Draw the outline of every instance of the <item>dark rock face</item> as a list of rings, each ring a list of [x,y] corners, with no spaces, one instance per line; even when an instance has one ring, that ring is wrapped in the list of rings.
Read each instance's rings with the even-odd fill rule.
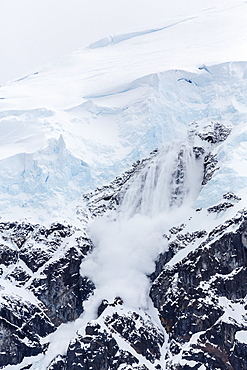
[[[208,212],[211,213],[219,213],[226,210],[227,209],[234,206],[232,203],[228,202],[225,202],[221,203],[212,207],[208,208]]]
[[[43,349],[39,337],[43,337],[55,330],[54,326],[50,320],[40,308],[33,304],[23,301],[21,297],[5,294],[1,296],[0,319],[0,346],[1,350],[0,355],[0,367],[9,364],[18,364],[26,356],[33,356],[39,354]]]
[[[116,332],[120,334],[134,349],[138,353],[142,354],[146,359],[152,363],[157,359],[161,358],[160,348],[164,342],[164,337],[162,333],[149,321],[145,322],[141,316],[136,313],[132,313],[131,315],[119,315],[117,312],[112,315],[106,317],[105,322],[108,328],[112,329]],[[140,325],[139,329],[136,328]]]
[[[66,322],[76,320],[83,311],[82,302],[87,298],[94,288],[92,282],[87,279],[80,276],[80,265],[83,257],[77,249],[72,247],[67,251],[63,257],[46,265],[42,273],[41,277],[34,279],[30,287],[31,290],[49,310],[49,315],[54,323],[58,325]]]
[[[84,336],[78,334],[74,340],[70,343],[66,356],[63,358],[59,357],[50,364],[49,370],[92,369],[104,370],[130,369],[143,370],[148,368],[141,366],[137,357],[141,354],[143,356],[152,363],[161,357],[160,349],[164,341],[163,333],[148,319],[144,320],[141,316],[134,312],[130,312],[124,315],[117,312],[104,315],[104,321],[105,329],[103,329],[99,323],[92,323],[87,325]],[[125,347],[129,347],[129,351],[121,349],[119,345],[124,340],[127,342]]]
[[[49,260],[53,254],[61,245],[66,237],[72,237],[73,231],[71,226],[65,226],[58,223],[52,224],[50,228],[48,229],[42,226],[15,222],[17,223],[0,223],[0,234],[3,240],[10,242],[15,250],[16,259],[13,263],[17,262],[17,258],[22,260],[32,272],[35,272]],[[5,250],[1,248],[1,255]],[[6,265],[6,261],[2,263]]]
[[[78,335],[70,344],[68,349],[67,354],[64,358],[59,357],[49,366],[49,370],[75,370],[80,369],[87,370],[91,369],[104,370],[108,369],[117,370],[121,364],[127,364],[132,365],[138,363],[138,360],[128,352],[120,349],[115,339],[105,330],[101,329],[100,324],[90,325],[86,326],[85,336]]]
[[[227,138],[231,132],[231,129],[218,122],[212,122],[204,127],[202,131],[201,130],[196,122],[192,122],[190,126],[191,128],[188,133],[189,139],[193,138],[195,136],[199,137],[203,143],[207,142],[207,143],[211,144],[212,149],[219,144],[227,139]],[[217,156],[210,152],[206,152],[201,148],[195,148],[195,154],[198,156],[202,156],[204,153],[204,174],[202,184],[203,185],[207,184],[212,178],[215,172],[219,169]]]
[[[246,370],[247,368],[246,354],[247,352],[247,344],[245,343],[241,343],[237,341],[236,341],[233,354],[231,356],[230,360],[232,364],[234,369],[241,369]]]
[[[242,199],[241,198],[237,196],[237,195],[232,192],[229,192],[223,195],[223,199],[225,199],[229,201],[238,202]]]
[[[35,356],[45,350],[41,344],[40,337],[44,337],[55,330],[58,325],[77,319],[83,311],[83,302],[94,289],[94,285],[87,278],[80,275],[80,265],[83,258],[92,248],[92,242],[70,226],[62,225],[58,223],[52,224],[49,229],[42,226],[22,223],[0,223],[0,273],[6,282],[3,289],[0,293],[0,366],[20,363],[24,357]],[[13,292],[8,290],[14,288]]]
[[[156,268],[154,272],[150,276],[150,278],[153,282],[157,278],[163,269],[166,263],[169,262],[176,253],[187,246],[190,245],[203,238],[208,234],[205,230],[198,230],[191,233],[187,232],[188,233],[181,233],[185,226],[184,224],[174,227],[169,230],[170,234],[162,236],[169,241],[168,248],[164,253],[160,254],[156,263]]]
[[[10,247],[3,244],[1,244],[0,247],[0,265],[3,265],[8,266],[17,262],[18,258],[18,252]]]
[[[83,369],[88,369],[90,368],[102,370],[107,369],[111,366],[112,369],[112,363],[116,361],[115,357],[119,349],[116,341],[105,331],[101,332],[91,334],[84,337],[79,337],[72,342],[68,350],[67,357],[67,369],[77,369],[79,366]]]
[[[240,324],[235,318],[234,314],[235,310],[244,310],[244,302],[247,292],[247,250],[245,242],[247,224],[244,220],[236,232],[229,232],[221,236],[217,235],[217,231],[211,234],[203,244],[174,266],[165,268],[153,283],[150,294],[155,306],[159,311],[162,323],[169,334],[170,342],[167,364],[167,369],[197,369],[203,364],[208,369],[227,369],[236,370],[246,369],[247,360],[241,361],[244,355],[247,359],[246,347],[235,340],[236,331],[247,328],[247,324],[244,318]],[[172,357],[179,354],[185,361],[196,361],[197,365],[193,368],[173,362]],[[217,239],[213,241],[213,234]]]
[[[157,260],[155,270],[150,277],[151,288],[150,296],[160,316],[151,317],[141,310],[127,311],[121,297],[116,297],[112,304],[104,299],[97,309],[98,317],[82,328],[77,331],[65,352],[54,358],[48,366],[47,370],[147,370],[151,369],[184,370],[247,370],[247,344],[238,340],[238,332],[247,329],[246,315],[247,273],[247,211],[240,211],[235,217],[208,231],[204,225],[196,231],[188,232],[184,223],[171,228],[163,237],[167,240],[168,248]],[[20,364],[24,358],[44,353],[49,349],[49,339],[45,342],[42,338],[55,331],[60,324],[75,320],[84,312],[83,303],[95,289],[94,284],[80,270],[82,260],[94,247],[84,231],[55,222],[48,228],[27,223],[1,223],[0,225],[0,276],[3,282],[0,292],[0,366]],[[84,196],[87,208],[77,207],[77,218],[83,223],[90,217],[97,217],[109,210],[115,210],[121,202],[133,179],[159,153],[156,149],[149,158],[136,162],[131,169],[115,179],[112,183]],[[170,205],[182,203],[186,166],[186,145],[177,154],[171,183],[172,193]],[[210,181],[218,165],[217,157],[200,146],[194,146],[191,153],[193,159],[200,160],[204,170],[203,185]],[[191,132],[191,140],[196,136],[213,148],[228,137],[230,130],[219,124],[213,124],[203,132]],[[208,209],[206,217],[221,217],[241,199],[230,192],[224,195],[222,203]],[[178,253],[185,253],[180,262],[172,264],[172,258]],[[36,358],[32,358],[29,365],[23,365],[22,369],[31,369]]]
[[[210,153],[206,155],[204,159],[204,174],[203,178],[202,185],[206,185],[212,178],[215,172],[215,171],[219,169],[219,167],[217,167],[218,163],[218,161],[216,157],[217,156]]]
[[[231,132],[231,129],[218,122],[214,123],[212,121],[211,125],[208,126],[204,132],[200,132],[196,134],[204,141],[206,141],[212,144],[216,144],[225,141]]]
[[[48,370],[66,370],[67,367],[66,362],[66,357],[64,356],[60,356],[60,355],[58,356],[53,360],[49,366]]]
[[[84,199],[87,205],[87,209],[88,209],[92,217],[97,217],[102,215],[108,210],[115,210],[122,201],[124,195],[129,186],[130,182],[129,181],[141,171],[158,153],[158,149],[157,149],[150,153],[150,157],[138,161],[132,164],[132,167],[128,170],[124,172],[121,176],[116,177],[109,185],[98,188],[93,192],[88,193],[84,195]],[[82,216],[82,218],[85,217],[84,210],[78,210],[78,214]]]

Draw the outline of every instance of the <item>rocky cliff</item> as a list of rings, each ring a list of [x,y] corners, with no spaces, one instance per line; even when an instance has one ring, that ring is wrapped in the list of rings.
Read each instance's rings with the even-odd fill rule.
[[[162,177],[161,164],[164,158],[170,158],[167,153],[174,153],[174,147],[168,150],[156,150],[146,159],[136,162],[132,168],[114,180],[111,184],[84,195],[84,206],[77,207],[76,216],[81,226],[77,227],[68,224],[54,223],[47,227],[37,224],[14,222],[0,222],[1,301],[0,306],[0,367],[6,369],[93,370],[168,369],[172,370],[205,369],[238,370],[247,369],[247,321],[246,317],[247,271],[247,214],[240,197],[230,192],[224,194],[221,202],[208,208],[190,209],[190,214],[183,213],[179,222],[168,228],[163,226],[164,233],[159,236],[164,246],[156,256],[148,277],[147,305],[132,305],[124,291],[110,300],[107,293],[89,273],[88,264],[98,263],[100,245],[88,227],[93,220],[104,218],[108,220],[106,226],[113,229],[117,219],[125,219],[126,204],[134,189],[133,212],[154,212],[147,199],[144,204],[145,187],[150,189],[150,170],[155,173],[152,191],[160,192],[156,184]],[[182,209],[181,205],[189,196],[190,179],[187,175],[193,165],[203,169],[200,175],[201,187],[210,182],[218,168],[216,156],[211,153],[215,145],[227,139],[231,131],[215,123],[211,132],[192,134],[200,138],[201,146],[192,146],[192,150],[187,150],[183,145],[176,148],[170,168],[166,167],[166,179],[170,172],[169,184],[171,191],[168,204],[170,211],[176,206],[175,213]],[[143,288],[139,275],[133,275],[132,284],[137,286],[135,294]],[[143,265],[145,257],[145,250],[140,250],[137,263]],[[114,258],[114,249],[107,259]],[[124,245],[126,251],[122,253],[133,253]],[[123,285],[130,281],[123,277]],[[126,274],[132,273],[131,269],[125,269]],[[131,290],[131,284],[124,289]],[[127,203],[128,211],[132,204]]]

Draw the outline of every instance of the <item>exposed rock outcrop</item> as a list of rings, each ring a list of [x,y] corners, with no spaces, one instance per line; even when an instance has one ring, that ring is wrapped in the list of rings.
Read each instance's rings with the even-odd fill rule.
[[[29,357],[42,353],[45,349],[39,338],[44,337],[55,330],[59,324],[77,319],[83,311],[83,302],[94,289],[93,283],[88,279],[80,275],[80,265],[83,258],[92,247],[92,242],[79,231],[68,225],[54,224],[49,228],[33,224],[17,223],[0,223],[0,235],[2,242],[0,248],[0,272],[6,283],[3,285],[0,298],[0,366],[20,363],[24,357]]]
[[[246,362],[243,358],[244,347],[235,338],[235,334],[240,330],[247,328],[246,312],[247,254],[247,248],[242,241],[246,231],[247,224],[242,215],[242,223],[235,232],[227,232],[213,240],[212,235],[198,248],[173,266],[164,267],[152,286],[150,295],[160,314],[161,321],[169,335],[170,348],[168,352],[167,369],[196,369],[203,365],[208,369],[236,370],[246,369]],[[196,365],[189,366],[190,361]],[[242,320],[238,321],[242,314]]]

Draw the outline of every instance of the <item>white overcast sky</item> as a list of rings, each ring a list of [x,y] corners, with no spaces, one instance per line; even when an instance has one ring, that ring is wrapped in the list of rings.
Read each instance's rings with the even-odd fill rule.
[[[146,8],[155,9],[155,3],[160,3],[160,0],[57,0],[0,0],[0,83],[17,78],[37,67],[75,50],[112,33],[120,33],[132,28],[135,23],[148,22],[149,18]]]
[[[150,27],[156,23],[160,25],[163,20],[176,15],[190,12],[196,8],[205,8],[213,4],[215,0],[193,0],[189,1],[181,0],[0,0],[0,84],[10,80],[17,79],[33,71],[37,68],[77,49],[85,46],[107,35],[128,32]]]

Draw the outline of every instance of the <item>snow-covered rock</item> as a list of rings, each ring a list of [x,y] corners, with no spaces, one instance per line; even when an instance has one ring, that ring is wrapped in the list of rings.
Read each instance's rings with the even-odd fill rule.
[[[245,60],[242,36],[235,37],[231,28],[239,35],[237,24],[247,27],[243,14],[247,4],[241,0],[229,0],[190,15],[181,16],[159,27],[106,38],[61,60],[57,63],[23,79],[0,87],[0,205],[1,209],[0,238],[0,366],[6,370],[74,370],[107,370],[210,369],[233,370],[246,369],[246,259],[247,233],[246,229],[247,147],[247,62],[230,60]],[[212,32],[212,26],[220,23],[225,30],[224,34]]]

